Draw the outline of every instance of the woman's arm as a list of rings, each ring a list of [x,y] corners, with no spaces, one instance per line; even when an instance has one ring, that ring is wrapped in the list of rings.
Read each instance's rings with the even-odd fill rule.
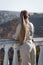
[[[29,37],[33,40],[32,41],[35,41],[33,39],[34,35],[34,26],[30,21],[30,30],[31,36]]]
[[[19,23],[16,29],[16,33],[11,37],[17,40],[19,36],[21,27],[21,23],[20,25]]]

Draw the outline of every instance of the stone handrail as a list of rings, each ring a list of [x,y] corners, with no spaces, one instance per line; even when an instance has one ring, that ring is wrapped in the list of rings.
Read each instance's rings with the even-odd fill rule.
[[[8,52],[11,47],[12,47],[14,52],[13,57],[12,65],[18,65],[18,62],[17,51],[19,49],[19,45],[16,46],[17,41],[16,43],[14,39],[0,39],[0,49],[3,48],[5,52],[4,57],[3,65],[8,65]],[[34,38],[34,42],[36,46],[38,45],[42,46],[41,45],[43,46],[43,38]],[[41,51],[41,50],[40,49],[40,51]],[[1,65],[1,64],[0,63],[0,65]]]

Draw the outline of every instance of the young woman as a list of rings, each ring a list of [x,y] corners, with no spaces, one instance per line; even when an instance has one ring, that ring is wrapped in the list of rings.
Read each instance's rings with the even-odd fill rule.
[[[35,44],[33,42],[34,29],[34,27],[32,23],[30,22],[29,21],[29,16],[27,11],[25,10],[23,10],[23,12],[22,10],[20,14],[21,22],[17,27],[16,32],[14,36],[16,40],[19,40],[20,48],[20,55],[21,61],[21,65],[36,65],[36,51]]]
[[[23,43],[20,49],[21,55],[21,65],[36,65],[36,50],[34,42],[33,44],[34,39],[33,41],[34,29],[34,27],[32,23],[30,22],[29,21],[29,15],[27,11],[26,10],[22,11],[22,16],[21,14],[23,21],[22,19],[25,31],[25,35]]]

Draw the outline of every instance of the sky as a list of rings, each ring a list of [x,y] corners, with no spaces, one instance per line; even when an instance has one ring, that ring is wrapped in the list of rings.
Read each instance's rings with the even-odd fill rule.
[[[43,13],[43,0],[0,0],[0,10],[2,10],[13,11],[17,11],[26,10],[30,12],[38,12]]]

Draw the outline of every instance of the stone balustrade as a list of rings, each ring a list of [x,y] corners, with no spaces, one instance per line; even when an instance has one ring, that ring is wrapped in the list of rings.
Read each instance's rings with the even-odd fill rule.
[[[0,65],[15,65],[19,65],[18,60],[17,54],[17,50],[19,50],[19,45],[17,44],[16,46],[17,41],[16,41],[13,39],[0,39]],[[39,46],[43,46],[43,38],[34,38],[34,42],[36,46],[39,45]],[[10,62],[9,59],[12,60],[12,63],[8,63]],[[12,49],[11,52],[8,50]],[[3,62],[2,60],[3,58]],[[41,49],[40,50],[41,52]],[[2,51],[2,52],[1,53],[1,51]],[[43,52],[43,51],[42,50],[42,52]],[[12,54],[12,55],[11,56],[11,54]],[[13,58],[12,59],[12,57],[13,57]],[[2,63],[3,63],[4,64],[2,64]]]

